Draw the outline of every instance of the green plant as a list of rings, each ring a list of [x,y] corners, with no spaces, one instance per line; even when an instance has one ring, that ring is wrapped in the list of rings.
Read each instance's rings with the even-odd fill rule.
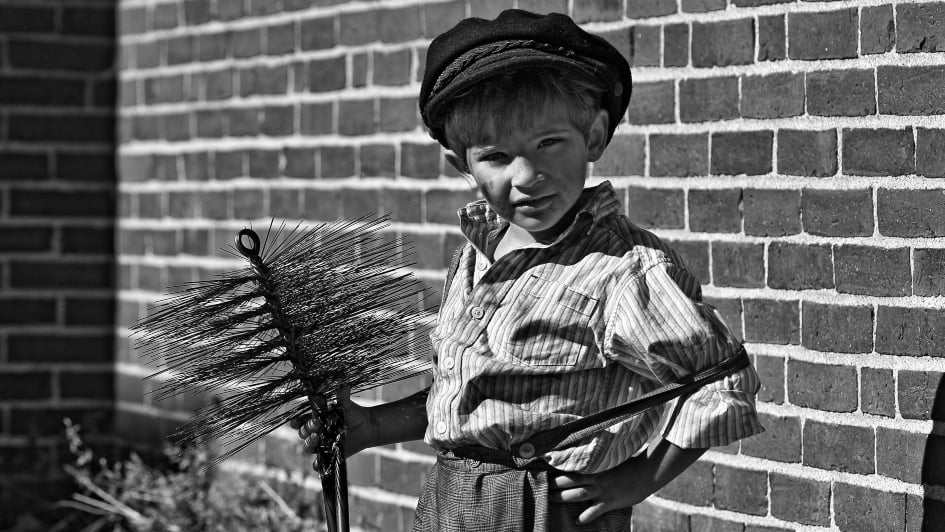
[[[208,467],[214,459],[207,445],[188,451],[169,445],[164,449],[167,466],[149,464],[134,452],[125,460],[110,463],[86,447],[80,435],[80,427],[65,419],[66,437],[74,462],[63,467],[81,489],[69,499],[58,504],[84,513],[83,532],[93,532],[101,530],[138,532],[254,531],[297,532],[311,532],[325,529],[314,517],[307,515],[317,507],[301,489],[293,484],[228,472],[220,468]]]

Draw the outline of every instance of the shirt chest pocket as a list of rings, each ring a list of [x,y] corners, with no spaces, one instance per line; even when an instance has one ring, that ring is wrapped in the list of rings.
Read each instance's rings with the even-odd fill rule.
[[[509,305],[498,321],[494,337],[498,340],[500,355],[507,357],[516,363],[533,366],[584,366],[596,359],[595,338],[592,328],[592,321],[598,305],[598,299],[558,282],[547,280],[532,274],[526,281],[521,291]]]

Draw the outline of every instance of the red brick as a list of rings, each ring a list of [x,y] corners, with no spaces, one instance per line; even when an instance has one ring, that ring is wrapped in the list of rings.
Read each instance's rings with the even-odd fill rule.
[[[355,172],[355,152],[353,147],[347,146],[324,146],[319,149],[320,161],[320,171],[319,176],[323,178],[348,177],[353,176]]]
[[[788,360],[788,398],[792,404],[803,407],[807,407],[834,412],[852,412],[856,410],[858,398],[856,369],[852,367],[817,364],[796,360]]]
[[[693,66],[706,68],[713,67],[752,63],[754,58],[754,21],[750,18],[741,19],[718,22],[702,23],[696,22],[692,23],[692,60]]]
[[[940,52],[945,51],[945,29],[941,22],[945,17],[945,5],[938,3],[915,5],[900,5],[896,7],[896,19],[898,24],[897,45],[897,51],[901,53],[920,52]]]
[[[314,92],[319,92],[339,90],[344,88],[346,83],[346,63],[344,55],[339,57],[312,60],[308,64],[309,75],[307,88]]]
[[[760,355],[756,355],[754,366],[761,379],[761,388],[758,393],[757,398],[761,401],[777,404],[782,404],[784,401],[785,363],[783,358],[779,357],[772,357]]]
[[[812,235],[831,236],[868,236],[873,234],[873,214],[872,191],[868,189],[860,190],[836,190],[804,189],[802,196],[802,214],[804,230]]]
[[[29,142],[40,141],[63,142],[78,146],[84,144],[114,144],[117,127],[114,115],[93,115],[88,113],[44,115],[12,112],[8,115],[7,128],[7,140]]]
[[[723,77],[721,78],[691,79],[685,79],[680,82],[680,91],[679,100],[681,121],[685,123],[725,120],[737,118],[739,106],[738,99],[738,77]]]
[[[351,60],[351,67],[349,77],[351,86],[356,88],[365,87],[368,81],[368,52],[353,54]]]
[[[810,349],[848,353],[863,353],[872,351],[873,309],[867,306],[846,306],[815,303],[804,301],[802,305],[802,345]]]
[[[16,325],[20,326],[31,325],[55,324],[57,320],[57,307],[55,299],[44,297],[19,297],[3,296],[0,300],[0,325]]]
[[[639,0],[627,3],[626,10],[626,16],[629,18],[645,18],[669,15],[677,12],[677,6],[675,0]]]
[[[195,133],[197,138],[218,138],[224,136],[224,129],[223,114],[218,110],[200,110],[195,113],[195,125],[196,123]]]
[[[0,226],[0,248],[4,253],[29,252],[48,252],[53,250],[53,231],[51,227],[45,227],[23,226],[16,225],[14,226]]]
[[[303,191],[303,208],[304,218],[309,220],[326,221],[333,221],[341,218],[341,202],[340,191],[336,190],[308,189]]]
[[[682,135],[662,134],[651,134],[649,140],[650,148],[650,176],[703,176],[708,174],[708,139],[706,134],[686,134]]]
[[[809,479],[793,477],[778,473],[771,473],[770,477],[771,491],[771,515],[789,522],[811,525],[830,526],[830,516],[831,488],[830,483]]]
[[[928,444],[929,448],[934,448],[935,443],[942,445],[941,436],[907,432],[878,426],[876,430],[877,474],[915,484],[919,484],[923,482],[932,483],[928,475],[923,475],[923,469],[929,471],[933,468],[931,463],[925,463],[925,452]],[[941,475],[937,475],[940,482],[945,479]]]
[[[113,287],[113,265],[107,262],[93,261],[71,262],[60,258],[54,261],[11,261],[9,272],[9,286],[13,288],[44,288],[48,289],[65,288],[72,290],[105,289]]]
[[[834,248],[836,285],[838,292],[884,296],[902,296],[911,295],[911,277],[910,250],[906,248],[885,249],[868,246],[837,246]]]
[[[375,189],[351,188],[346,188],[341,189],[342,211],[342,215],[347,218],[353,219],[367,214],[376,215],[380,207],[379,191]]]
[[[164,50],[165,60],[166,65],[170,66],[193,62],[196,51],[196,42],[194,36],[184,36],[168,38],[162,42]]]
[[[870,474],[875,472],[874,433],[873,428],[827,424],[809,420],[805,423],[803,433],[804,465],[826,470],[862,474]]]
[[[293,53],[296,51],[297,34],[299,33],[299,24],[293,21],[277,25],[269,25],[264,28],[266,46],[265,51],[266,55],[285,55]]]
[[[915,249],[913,253],[913,272],[914,281],[913,288],[915,295],[926,296],[938,296],[945,295],[945,249]]]
[[[756,515],[767,515],[768,502],[767,497],[767,473],[763,471],[753,471],[738,469],[733,467],[717,464],[715,470],[715,484],[714,503],[717,508]]]
[[[876,114],[876,100],[874,88],[875,84],[873,70],[844,70],[813,72],[807,73],[807,111],[809,115],[824,116],[860,116]]]
[[[342,13],[340,16],[340,44],[345,45],[358,45],[367,43],[377,41],[379,36],[379,19],[380,13],[376,8],[362,11]]]
[[[358,100],[343,100],[339,101],[338,106],[339,125],[338,126],[339,133],[343,135],[365,135],[373,133],[376,129],[375,118],[375,103],[374,99],[362,99]]]
[[[708,506],[712,504],[713,482],[713,464],[706,462],[696,462],[658,492],[659,496],[668,499],[698,506]]]
[[[233,217],[239,220],[251,220],[265,217],[270,214],[264,209],[262,189],[238,189],[233,191]]]
[[[242,96],[261,95],[282,95],[286,93],[288,88],[289,65],[275,65],[270,67],[264,66],[257,66],[239,71],[239,77],[240,93]]]
[[[410,49],[406,49],[388,52],[379,52],[375,51],[373,54],[373,68],[374,66],[373,78],[374,84],[386,86],[404,85],[410,83]]]
[[[886,531],[903,530],[905,525],[905,495],[900,493],[892,493],[838,482],[834,486],[834,508],[835,520],[840,530],[882,530]]]
[[[744,193],[744,203],[745,231],[746,235],[769,236],[782,236],[801,233],[800,213],[800,192],[795,190],[766,190],[746,189]]]
[[[940,89],[945,83],[945,66],[920,66],[914,67],[882,66],[877,68],[877,83],[879,110],[880,114],[905,115],[934,115],[945,114],[945,95]]]
[[[699,13],[726,9],[727,0],[681,0],[681,6],[683,13]]]
[[[692,529],[707,532],[744,532],[744,523],[732,521],[727,521],[723,519],[700,514],[694,514],[690,516]]]
[[[270,106],[266,106],[263,111],[263,116],[261,124],[261,131],[263,135],[270,136],[291,136],[294,132],[295,109],[293,105],[274,105]]]
[[[329,49],[335,46],[338,41],[338,37],[336,33],[336,17],[323,17],[319,18],[302,20],[300,23],[300,43],[302,51]]]
[[[161,117],[163,134],[165,140],[172,142],[188,140],[192,137],[191,129],[191,121],[192,113],[181,113],[169,114]]]
[[[645,228],[673,228],[680,229],[684,227],[684,194],[681,190],[665,189],[650,189],[638,187],[630,187],[629,192],[628,210],[631,221]]]
[[[231,207],[232,203],[232,191],[219,190],[215,191],[203,191],[199,194],[200,198],[199,204],[201,212],[200,213],[201,217],[216,220],[225,220],[232,217]]]
[[[746,300],[744,302],[745,316],[746,338],[749,342],[755,342],[779,344],[798,344],[800,340],[799,335],[799,307],[797,301],[763,300]]]
[[[422,196],[420,190],[388,188],[384,187],[380,193],[380,212],[390,214],[392,221],[414,223],[419,223],[421,214],[421,202]]]
[[[645,137],[641,135],[615,135],[602,156],[593,166],[594,175],[603,176],[627,176],[636,175],[640,176],[644,175],[645,153]]]
[[[280,173],[279,169],[280,163],[280,151],[275,149],[265,150],[253,150],[249,152],[249,177],[258,178],[265,178],[272,179],[278,177]]]
[[[49,157],[44,153],[17,152],[5,150],[0,153],[5,164],[0,165],[0,180],[42,180],[48,177],[50,172]]]
[[[439,168],[440,162],[440,148],[438,144],[420,144],[409,142],[404,142],[401,147],[400,175],[404,177],[425,178],[435,178],[439,176],[440,172]]]
[[[203,92],[207,101],[224,100],[232,97],[235,92],[234,83],[236,79],[236,74],[234,69],[224,69],[217,71],[203,72],[198,79],[202,79]]]
[[[631,53],[629,59],[632,66],[659,66],[661,62],[661,30],[660,26],[635,26],[631,28]]]
[[[301,103],[300,133],[304,135],[314,135],[329,134],[335,131],[333,120],[334,111],[332,102],[320,102],[316,103]]]
[[[633,507],[631,521],[631,529],[649,532],[694,532],[690,525],[690,517],[686,513],[663,507],[645,501]]]
[[[56,71],[101,72],[110,71],[115,65],[115,48],[113,43],[63,42],[56,40],[35,40],[23,37],[12,37],[8,40],[7,57],[8,65],[15,69]]]
[[[403,98],[381,98],[379,104],[379,125],[380,131],[407,131],[415,129],[419,123],[417,98],[413,97],[407,97]]]
[[[745,76],[741,78],[741,94],[740,115],[747,118],[778,118],[803,115],[804,111],[805,90],[803,74],[789,73],[776,73],[771,75]]]
[[[248,58],[261,55],[262,51],[263,32],[263,28],[258,27],[241,30],[231,30],[228,32],[232,57],[237,59]]]
[[[945,334],[945,310],[933,308],[914,308],[896,307],[880,305],[877,314],[876,341],[876,351],[882,353],[916,356],[943,356],[936,340]]]
[[[801,462],[801,422],[799,418],[793,417],[774,416],[765,414],[759,414],[759,420],[765,428],[765,432],[742,441],[742,454],[781,462],[796,463]],[[776,502],[772,496],[772,505]]]
[[[834,288],[834,275],[831,248],[826,245],[812,245],[781,242],[772,242],[768,249],[768,286],[772,288],[798,290]]]
[[[895,397],[895,382],[892,370],[886,369],[863,367],[861,371],[860,398],[861,410],[866,413],[888,417],[894,417],[896,412]]]
[[[731,242],[712,242],[712,259],[713,279],[714,285],[751,288],[764,286],[764,246],[760,244],[739,243]]]
[[[7,33],[52,33],[56,30],[57,6],[32,6],[23,4],[21,5],[7,5],[0,7],[0,31]]]
[[[427,4],[423,4],[424,16],[424,37],[433,38],[451,28],[457,23],[465,17],[465,2],[457,0],[439,3]]]
[[[945,381],[941,372],[900,370],[898,374],[897,391],[900,413],[903,418],[924,420],[945,421],[945,395],[943,391],[945,387]]]
[[[684,241],[666,240],[670,247],[682,257],[685,267],[699,280],[701,284],[706,284],[710,281],[709,262],[709,249],[708,242],[702,241]]]
[[[928,177],[945,177],[945,150],[940,149],[945,145],[945,129],[933,129],[917,128],[916,157],[916,174]]]
[[[690,49],[689,25],[685,23],[669,24],[663,26],[663,66],[685,66],[689,64],[689,47]],[[631,10],[631,4],[628,4],[628,10]],[[673,3],[673,8],[675,12],[675,3]]]
[[[396,173],[395,169],[396,155],[394,146],[382,144],[375,144],[371,145],[362,145],[359,151],[360,159],[360,175],[363,177],[394,177]]]
[[[278,218],[289,219],[293,220],[302,218],[302,191],[299,189],[287,189],[280,188],[269,190],[271,215]]]
[[[728,233],[737,233],[741,231],[741,205],[743,194],[741,189],[704,190],[692,189],[689,193],[688,200],[689,222],[690,230],[697,232]]]
[[[675,121],[675,90],[673,80],[649,83],[634,83],[633,94],[627,113],[627,121],[632,124],[652,124],[671,123]]]
[[[619,20],[623,14],[623,3],[618,0],[574,0],[573,5],[572,17],[577,23],[581,23],[595,21],[604,21]]]
[[[788,42],[789,55],[791,59],[811,60],[855,58],[857,54],[858,42],[858,21],[857,8],[827,12],[793,13],[788,14]]]
[[[257,136],[260,131],[260,110],[256,108],[229,108],[224,110],[225,116],[227,123],[227,134],[230,136]]]
[[[790,3],[795,0],[732,0],[732,4],[737,7],[752,7],[785,3]]]
[[[712,134],[711,147],[711,174],[716,175],[760,175],[769,173],[772,169],[772,157],[773,131],[747,131],[745,132],[721,132]]]
[[[52,376],[50,372],[31,371],[33,372],[24,372],[0,373],[0,400],[50,400],[52,396]]]
[[[137,196],[137,209],[136,216],[139,218],[160,218],[164,216],[163,201],[163,195],[159,193],[139,193]]]
[[[61,229],[60,251],[65,254],[98,255],[112,255],[114,251],[114,228],[109,226],[104,227],[72,226],[66,226]]]
[[[501,11],[512,8],[513,4],[512,0],[469,0],[470,17],[475,17],[489,19],[494,19],[499,15]]]
[[[877,192],[877,211],[879,232],[886,236],[919,237],[932,237],[945,236],[945,190],[937,189],[906,190],[902,189],[890,189],[880,188]]]
[[[157,30],[175,28],[179,23],[179,15],[178,4],[171,3],[165,4],[157,4],[153,6],[150,19],[152,24],[151,29]]]
[[[86,96],[86,81],[79,79],[53,79],[35,76],[6,74],[3,84],[0,88],[0,102],[6,105],[80,106],[84,105]]]
[[[848,175],[882,176],[895,175],[907,175],[915,172],[915,144],[911,127],[899,130],[887,129],[843,129],[843,174]]]
[[[465,190],[431,189],[424,194],[426,217],[425,221],[428,223],[437,223],[454,225],[458,222],[457,210],[463,207],[476,199],[476,195],[473,191]]]
[[[114,398],[114,372],[74,372],[64,371],[59,374],[59,391],[61,399],[91,399],[108,400]]]
[[[208,0],[185,0],[184,6],[184,20],[186,25],[191,26],[203,24],[210,22],[213,18],[211,11],[211,2]]]
[[[758,18],[758,61],[772,61],[781,60],[786,57],[786,40],[785,17],[782,15],[764,16]]]
[[[57,408],[42,404],[36,405],[26,405],[12,408],[10,412],[10,432],[14,434],[28,435],[34,438],[38,436],[53,436],[61,438],[63,433],[63,419],[68,417],[76,424],[80,426],[84,435],[99,434],[112,434],[114,430],[114,414],[112,410],[101,407],[63,408]]]
[[[896,42],[896,30],[893,15],[892,5],[865,7],[861,10],[860,29],[860,50],[862,55],[884,53],[892,50]]]
[[[422,31],[421,8],[418,6],[409,6],[403,8],[385,9],[380,12],[378,17],[379,33],[382,42],[389,43],[400,42],[417,39],[422,36]]]
[[[64,362],[79,363],[85,362],[94,363],[106,363],[113,362],[113,336],[110,332],[106,334],[85,334],[81,335],[51,334],[10,333],[7,338],[8,352],[7,361],[15,363],[20,362],[39,363],[43,364]]]
[[[244,175],[244,153],[240,151],[227,151],[225,152],[216,152],[213,154],[214,164],[214,179],[219,180],[226,180],[236,178]]]

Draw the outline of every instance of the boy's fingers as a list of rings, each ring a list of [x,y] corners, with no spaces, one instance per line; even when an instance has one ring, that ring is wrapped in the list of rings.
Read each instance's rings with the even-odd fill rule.
[[[578,520],[578,524],[581,525],[587,524],[595,520],[601,516],[606,512],[606,505],[602,502],[591,504],[591,506],[579,515]]]
[[[562,474],[549,477],[549,487],[557,489],[566,489],[581,486],[588,485],[589,483],[583,475],[576,475]]]
[[[299,429],[305,421],[305,415],[300,415],[289,420],[289,425],[294,429]]]

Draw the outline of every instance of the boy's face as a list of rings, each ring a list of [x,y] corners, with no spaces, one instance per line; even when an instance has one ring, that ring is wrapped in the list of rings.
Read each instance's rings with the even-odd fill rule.
[[[574,215],[572,209],[581,195],[587,175],[587,163],[597,160],[601,155],[606,144],[607,128],[607,114],[603,110],[596,115],[587,136],[568,120],[566,112],[545,113],[534,119],[525,127],[497,137],[494,141],[466,148],[466,159],[468,168],[483,196],[497,214],[528,233],[537,241],[550,241],[569,225]]]

